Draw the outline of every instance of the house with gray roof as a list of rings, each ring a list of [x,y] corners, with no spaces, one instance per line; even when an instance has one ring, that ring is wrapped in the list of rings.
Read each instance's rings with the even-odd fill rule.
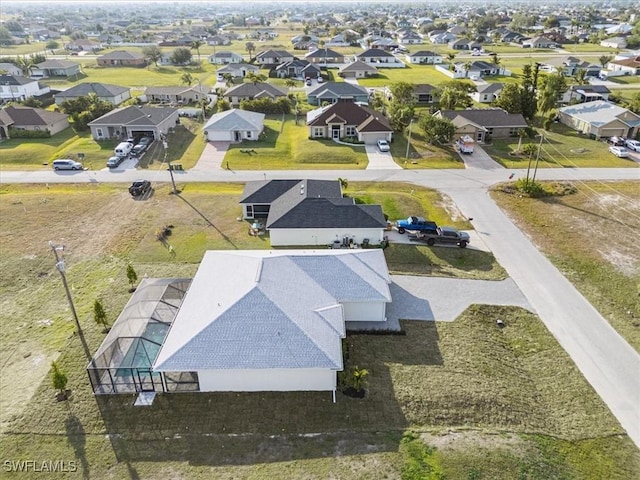
[[[319,66],[312,64],[306,60],[294,59],[294,60],[280,64],[270,71],[278,78],[290,78],[295,79],[316,78],[321,76],[321,70]]]
[[[226,91],[223,95],[229,102],[231,106],[238,107],[243,100],[250,100],[266,98],[273,100],[287,96],[287,92],[281,88],[265,82],[247,82],[235,86]]]
[[[175,106],[181,104],[195,103],[203,99],[207,99],[210,88],[200,84],[189,86],[185,85],[179,86],[169,86],[147,87],[144,93],[148,101],[153,103],[168,104]]]
[[[304,59],[313,64],[320,65],[327,67],[337,66],[344,64],[345,60],[344,55],[333,50],[328,48],[319,48],[304,55]]]
[[[604,85],[593,85],[587,84],[585,85],[572,85],[565,91],[560,100],[560,103],[565,104],[570,104],[590,102],[601,100],[608,101],[609,94],[612,92]]]
[[[558,108],[558,115],[560,122],[583,134],[595,139],[608,138],[615,136],[634,138],[640,131],[640,116],[627,109],[606,101],[600,100]]]
[[[310,138],[319,139],[341,139],[347,137],[355,138],[369,145],[375,145],[378,140],[384,140],[391,141],[393,131],[388,119],[380,112],[366,106],[349,102],[339,102],[330,105],[324,106],[307,113],[307,123]]]
[[[94,140],[122,139],[144,135],[159,139],[171,132],[180,122],[178,109],[171,107],[128,106],[115,109],[88,124]]]
[[[0,63],[0,73],[7,75],[22,75],[22,69],[16,65],[12,63]]]
[[[307,102],[312,105],[320,106],[324,103],[351,102],[357,102],[368,103],[368,91],[362,86],[344,82],[327,82],[317,86],[307,93]]]
[[[442,55],[432,51],[421,50],[413,53],[407,53],[405,57],[409,63],[414,64],[439,64],[443,63]]]
[[[50,92],[50,86],[42,85],[36,80],[19,75],[0,75],[0,100],[5,101],[23,101],[31,97],[35,97],[46,94]]]
[[[240,200],[244,218],[266,218],[266,225],[272,246],[331,245],[335,242],[356,245],[364,243],[378,244],[382,241],[386,222],[380,205],[372,205],[356,204],[352,198],[343,197],[339,181],[297,180],[248,181]]]
[[[147,60],[145,56],[139,53],[130,51],[120,50],[115,50],[101,56],[96,59],[98,66],[107,67],[145,67],[147,64]]]
[[[502,83],[485,83],[477,85],[477,91],[472,93],[471,92],[471,96],[476,102],[481,103],[491,103],[497,100],[498,97],[504,86]]]
[[[207,141],[225,141],[237,143],[244,140],[257,141],[264,128],[264,122],[265,114],[251,111],[235,109],[225,111],[213,114],[202,129]]]
[[[43,109],[20,106],[9,106],[0,110],[0,139],[5,139],[10,138],[11,129],[37,131],[48,131],[51,137],[69,127],[68,115],[59,112],[49,111]]]
[[[405,63],[391,53],[380,48],[370,48],[363,52],[355,55],[355,59],[369,64],[373,64],[376,68],[402,68],[407,67]]]
[[[88,82],[79,84],[54,94],[55,105],[59,105],[66,100],[75,100],[79,98],[94,95],[100,100],[111,103],[116,106],[131,98],[130,88],[116,85],[92,82]]]
[[[359,60],[343,66],[338,70],[338,75],[343,78],[364,78],[378,75],[378,69],[374,66]]]
[[[52,59],[36,64],[32,70],[31,75],[34,78],[59,77],[69,77],[80,74],[82,73],[80,64],[72,61]]]
[[[502,138],[517,137],[519,130],[528,126],[528,125],[522,114],[513,114],[499,108],[486,108],[481,109],[449,110],[438,111],[434,115],[440,118],[445,118],[451,120],[456,129],[456,136],[462,136],[467,135],[479,142],[483,142],[492,138]]]
[[[209,63],[219,65],[224,65],[232,63],[240,63],[244,62],[243,56],[235,52],[227,51],[220,51],[222,52],[217,52],[209,56],[208,59]]]
[[[244,78],[250,73],[258,74],[260,70],[259,66],[247,63],[241,62],[243,63],[231,63],[227,64],[222,67],[218,68],[216,72],[218,81],[222,81],[224,79],[224,75],[227,74],[234,78]]]
[[[391,302],[390,279],[382,249],[337,249],[320,251],[298,250],[231,250],[206,252],[154,361],[152,371],[161,374],[187,373],[198,381],[196,391],[204,392],[221,391],[329,391],[335,393],[337,386],[337,373],[343,369],[342,339],[346,333],[346,322],[384,322],[386,318],[386,304]]]
[[[266,50],[259,53],[255,55],[255,61],[260,65],[276,65],[294,60],[295,56],[292,54],[284,50]]]

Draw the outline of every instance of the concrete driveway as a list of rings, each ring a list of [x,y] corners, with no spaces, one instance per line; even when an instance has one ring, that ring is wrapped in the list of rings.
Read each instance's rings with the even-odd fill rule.
[[[200,171],[214,171],[227,169],[222,164],[227,151],[230,145],[230,142],[223,142],[217,141],[215,142],[207,142],[207,143],[197,163],[191,170]]]
[[[458,153],[460,157],[464,162],[466,168],[472,169],[491,170],[504,170],[504,167],[495,161],[476,143],[474,146],[474,152],[471,154],[464,154]]]
[[[365,149],[367,154],[368,160],[367,170],[402,170],[402,167],[395,163],[390,152],[380,152],[376,145],[365,145]]]

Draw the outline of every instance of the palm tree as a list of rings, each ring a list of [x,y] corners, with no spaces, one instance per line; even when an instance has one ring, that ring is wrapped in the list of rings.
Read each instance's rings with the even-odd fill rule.
[[[469,73],[472,67],[472,62],[470,61],[468,61],[463,64],[463,67],[465,71],[465,76],[468,77],[469,77]]]
[[[191,44],[191,48],[192,50],[196,50],[198,57],[198,63],[202,62],[201,61],[200,52],[200,47],[204,45],[204,42],[198,39],[195,39]]]
[[[609,55],[603,55],[598,58],[599,62],[603,68],[604,69],[609,62],[613,59],[613,56]]]
[[[498,67],[501,61],[497,53],[491,53],[490,55],[492,58],[492,64]]]
[[[249,54],[249,60],[251,63],[252,59],[253,61],[252,52],[254,52],[256,48],[254,43],[252,42],[248,42],[245,44],[245,48]]]
[[[181,75],[180,79],[181,83],[189,86],[194,82],[194,78],[192,74],[189,72],[185,72]]]
[[[578,69],[576,72],[574,77],[578,85],[585,85],[589,83],[586,77],[586,73],[587,73],[585,69]]]
[[[227,86],[235,84],[234,83],[233,76],[229,73],[224,73],[223,76]]]
[[[289,78],[285,80],[284,84],[289,88],[293,88],[296,86],[296,82],[293,79]]]
[[[22,75],[28,78],[31,74],[32,69],[35,64],[34,59],[25,55],[16,58],[16,66],[22,70]]]

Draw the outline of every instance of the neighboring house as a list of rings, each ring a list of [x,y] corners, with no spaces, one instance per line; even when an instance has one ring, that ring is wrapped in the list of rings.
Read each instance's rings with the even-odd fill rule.
[[[497,100],[502,90],[504,85],[501,83],[486,83],[477,85],[477,92],[473,92],[471,96],[476,102],[483,103],[491,103]]]
[[[116,109],[89,123],[88,125],[95,140],[120,139],[144,135],[159,139],[167,135],[179,122],[178,109],[171,107],[128,106]]]
[[[387,118],[381,113],[368,107],[352,103],[340,102],[307,112],[307,124],[310,138],[341,139],[345,137],[354,137],[366,144],[372,145],[382,139],[391,141],[393,131]]]
[[[320,67],[309,63],[307,60],[301,60],[295,59],[295,60],[283,63],[275,67],[272,71],[275,76],[279,78],[292,78],[303,79],[307,77],[312,78],[316,78],[321,75]]]
[[[596,64],[585,61],[573,56],[566,56],[568,57],[553,58],[540,63],[540,71],[561,72],[567,76],[575,76],[578,70],[586,70],[585,76],[592,77],[598,76],[602,68],[600,64]]]
[[[74,100],[80,97],[95,95],[99,100],[111,103],[116,106],[131,98],[130,88],[120,86],[101,83],[81,83],[63,91],[54,94],[55,105],[59,105],[66,100]]]
[[[226,91],[223,95],[229,102],[231,106],[238,107],[243,100],[251,100],[265,98],[273,100],[287,96],[287,92],[279,87],[263,82],[248,82],[233,87]]]
[[[226,36],[220,35],[213,35],[215,36],[208,37],[206,41],[208,45],[213,46],[225,46],[230,44],[231,43],[230,39]]]
[[[120,50],[115,50],[99,57],[96,59],[98,66],[109,67],[121,67],[125,66],[138,67],[143,67],[147,65],[147,60],[143,55],[135,52]]]
[[[630,58],[615,60],[610,61],[607,65],[607,69],[612,72],[620,72],[624,75],[636,75],[640,74],[640,56],[636,56]]]
[[[227,141],[236,143],[245,140],[257,141],[263,130],[265,114],[256,112],[236,109],[233,109],[214,114],[208,121],[202,129],[207,141]]]
[[[42,85],[36,80],[18,75],[0,75],[0,100],[5,101],[23,101],[31,97],[43,95],[50,92],[50,88],[48,86]]]
[[[527,40],[523,40],[521,44],[523,48],[538,48],[542,49],[549,48],[553,49],[558,47],[556,42],[547,38],[543,36],[538,36]]]
[[[609,94],[612,92],[604,85],[586,85],[574,85],[568,88],[561,98],[560,103],[566,104],[570,104],[590,102],[601,100],[608,101]]]
[[[429,36],[430,40],[432,44],[441,45],[447,44],[455,40],[457,36],[449,32],[443,32],[441,31]]]
[[[451,110],[442,110],[433,114],[438,117],[450,119],[456,128],[456,136],[461,136],[468,135],[478,142],[483,142],[492,138],[503,138],[516,137],[519,130],[528,126],[528,125],[522,114],[512,114],[498,108]]]
[[[365,238],[372,244],[379,244],[383,239],[386,222],[380,205],[356,204],[353,198],[343,197],[339,181],[301,180],[267,180],[247,182],[240,201],[243,208],[243,217],[248,219],[257,218],[266,218],[266,225],[272,246],[289,246],[330,245],[337,241],[349,245],[362,244]]]
[[[313,42],[317,43],[321,40],[318,36],[311,34],[301,34],[296,36],[295,36],[291,39],[291,43],[294,44],[302,42]]]
[[[364,78],[372,76],[378,75],[378,69],[374,66],[358,60],[352,63],[343,66],[339,69],[338,74],[340,77],[347,78]]]
[[[35,78],[52,77],[68,77],[78,75],[82,73],[80,64],[65,60],[57,60],[49,60],[36,64],[32,70],[31,77]]]
[[[20,68],[16,65],[12,63],[0,63],[0,73],[6,75],[11,75],[13,76],[18,75],[18,76],[22,75],[22,69]]]
[[[455,50],[468,50],[470,51],[476,49],[478,50],[482,48],[482,45],[478,42],[464,38],[460,38],[449,42],[449,47]]]
[[[417,33],[411,31],[399,36],[398,39],[399,43],[404,45],[408,45],[423,44],[423,38]]]
[[[435,95],[436,93],[436,87],[429,84],[416,84],[411,94],[416,104],[421,105],[434,103],[436,99]]]
[[[320,48],[311,52],[310,52],[305,55],[305,60],[313,64],[327,66],[334,66],[340,64],[344,64],[345,60],[344,55],[333,50],[328,48]]]
[[[480,60],[471,62],[469,70],[466,70],[467,64],[460,62],[455,64],[455,71],[460,72],[466,72],[466,77],[478,76],[476,77],[493,76],[503,74],[504,76],[505,72],[503,67],[484,61]]]
[[[403,68],[407,66],[405,64],[391,53],[381,49],[371,48],[361,53],[356,55],[355,59],[369,64],[373,64],[376,68]]]
[[[616,136],[635,138],[640,129],[640,116],[624,108],[605,101],[595,101],[562,107],[557,111],[560,122],[583,134],[598,139]]]
[[[201,85],[195,85],[191,86],[176,86],[154,87],[147,87],[144,93],[150,103],[166,103],[175,105],[189,103],[195,103],[204,98],[208,98],[209,87]]]
[[[243,63],[244,61],[243,57],[239,54],[234,52],[228,51],[221,51],[223,52],[218,52],[211,55],[208,58],[209,63],[219,65],[224,65],[232,63]]]
[[[622,37],[614,37],[612,38],[606,39],[601,41],[600,44],[601,46],[611,48],[618,49],[622,49],[626,48],[627,44],[626,38]]]
[[[282,50],[267,50],[256,54],[255,59],[256,63],[263,65],[277,65],[283,63],[292,61],[295,59],[294,55],[286,51]]]
[[[518,43],[518,44],[527,39],[527,37],[519,32],[507,31],[503,33],[500,39],[502,43]]]
[[[372,49],[386,50],[388,51],[396,49],[399,45],[398,41],[388,37],[381,37],[372,41],[368,47]]]
[[[417,52],[407,54],[406,57],[407,61],[412,64],[442,64],[443,60],[441,55],[431,51],[426,51],[422,50]]]
[[[101,50],[103,48],[101,43],[86,39],[80,39],[72,41],[66,44],[64,48],[69,51],[76,52],[89,52]]]
[[[228,74],[235,78],[244,78],[250,73],[258,74],[260,70],[260,67],[256,65],[245,63],[232,63],[224,66],[220,68],[216,72],[218,76],[223,76],[226,74]]]
[[[361,86],[345,82],[328,82],[318,86],[307,93],[307,102],[311,105],[321,106],[325,102],[329,103],[346,102],[357,102],[368,103],[369,95],[367,89]]]
[[[9,129],[39,131],[47,130],[52,136],[69,127],[68,115],[57,112],[37,108],[18,106],[10,106],[3,108],[0,112],[0,139],[5,139],[10,138],[10,133]]]

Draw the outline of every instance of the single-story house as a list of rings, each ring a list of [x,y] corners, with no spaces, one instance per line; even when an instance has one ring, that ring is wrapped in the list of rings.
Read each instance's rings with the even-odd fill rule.
[[[54,60],[49,60],[36,64],[32,70],[31,76],[34,78],[55,77],[69,77],[80,74],[82,73],[80,64],[65,60],[60,60],[52,59]]]
[[[144,135],[159,139],[165,136],[180,123],[178,109],[171,107],[128,106],[116,109],[92,121],[88,125],[95,140],[120,139]]]
[[[355,59],[370,64],[372,64],[378,68],[402,68],[407,67],[405,63],[388,51],[378,48],[371,48],[361,53],[355,55]]]
[[[378,75],[378,69],[374,66],[359,60],[343,66],[338,70],[338,75],[343,78],[364,78],[372,76]]]
[[[42,85],[36,80],[18,75],[0,75],[0,100],[5,101],[23,101],[31,97],[35,97],[46,94],[50,92],[50,86]]]
[[[221,141],[240,142],[244,140],[249,140],[253,141],[258,140],[260,135],[263,131],[265,114],[251,111],[234,109],[213,114],[203,128],[206,141]]]
[[[560,122],[583,134],[588,135],[596,139],[618,136],[634,138],[640,130],[640,116],[624,108],[602,100],[561,107],[558,111],[558,115]]]
[[[238,64],[244,61],[243,57],[239,54],[234,52],[228,51],[220,51],[222,52],[217,52],[209,56],[208,59],[209,63],[219,65],[224,65],[232,63]]]
[[[321,74],[320,67],[310,63],[306,60],[295,59],[295,60],[277,65],[271,72],[278,78],[294,78],[303,79],[307,77],[312,78],[318,78]]]
[[[243,208],[243,217],[248,219],[257,218],[266,218],[266,228],[269,232],[271,246],[280,246],[331,245],[335,242],[351,245],[361,244],[367,239],[370,244],[379,244],[383,239],[386,222],[380,205],[356,204],[353,198],[343,197],[339,181],[301,180],[267,180],[247,182],[240,201]]]
[[[594,77],[599,75],[601,69],[601,65],[596,63],[591,63],[573,56],[566,56],[568,57],[552,58],[540,63],[540,70],[552,72],[562,71],[563,74],[567,76],[574,76],[578,70],[586,70],[585,76]]]
[[[504,85],[501,83],[486,83],[477,85],[477,92],[473,92],[471,96],[476,102],[483,103],[491,103],[497,100],[502,90]]]
[[[115,50],[99,57],[96,59],[98,66],[109,67],[121,67],[125,66],[140,67],[145,67],[147,64],[147,60],[145,56],[139,53],[135,52],[120,50]]]
[[[422,105],[434,103],[435,99],[436,89],[433,85],[427,84],[416,84],[411,94],[416,104]]]
[[[305,60],[313,64],[320,65],[329,66],[333,66],[344,63],[345,59],[344,55],[333,50],[328,48],[320,48],[305,54]]]
[[[131,98],[130,88],[116,85],[89,82],[87,83],[81,83],[63,91],[54,94],[55,105],[59,105],[66,100],[74,100],[80,97],[95,95],[99,100],[111,103],[116,106]]]
[[[470,51],[476,49],[481,49],[482,45],[478,42],[464,38],[459,38],[449,42],[449,48],[456,50],[468,50]]]
[[[345,82],[327,82],[316,87],[307,93],[307,102],[311,105],[315,105],[319,106],[326,102],[330,103],[347,102],[357,102],[368,103],[369,95],[367,89],[361,86]]]
[[[209,87],[201,85],[195,85],[191,86],[173,86],[151,87],[147,87],[144,94],[147,98],[147,101],[154,103],[167,103],[175,105],[189,103],[194,103],[204,98],[208,98]]]
[[[622,72],[628,75],[636,75],[640,74],[640,56],[634,56],[634,57],[622,59],[615,60],[611,60],[607,65],[607,69],[612,72]]]
[[[229,102],[231,106],[238,107],[243,100],[249,100],[265,98],[269,98],[273,100],[287,96],[287,92],[279,87],[263,82],[248,82],[233,87],[226,91],[223,95]]]
[[[625,37],[613,37],[601,41],[600,44],[601,46],[610,48],[619,49],[623,49],[627,47],[627,42]]]
[[[345,322],[371,321],[384,322],[386,318],[386,304],[392,301],[389,288],[390,280],[382,249],[353,250],[337,249],[320,251],[288,250],[210,251],[206,252],[153,363],[152,371],[162,375],[182,372],[197,380],[196,392],[225,391],[331,391],[335,397],[337,387],[337,372],[343,369],[342,339],[346,332]]]
[[[601,100],[608,101],[610,90],[604,85],[573,85],[568,88],[561,98],[560,103],[569,104],[591,102]]]
[[[548,48],[552,49],[558,46],[556,42],[547,38],[543,36],[537,36],[530,39],[523,40],[521,44],[523,48],[542,48],[540,49]]]
[[[98,51],[103,48],[102,44],[88,39],[77,39],[65,44],[64,48],[69,51],[75,52],[79,52],[83,51],[87,52]]]
[[[398,42],[403,45],[409,45],[422,44],[423,40],[422,36],[415,32],[410,31],[398,37]]]
[[[258,53],[255,57],[255,61],[260,65],[277,65],[282,63],[289,62],[295,59],[294,55],[286,51],[282,50],[267,50]]]
[[[442,55],[431,51],[426,51],[422,50],[420,51],[406,54],[406,58],[409,63],[414,64],[440,64],[443,62]]]
[[[231,40],[227,36],[221,35],[213,35],[215,36],[208,37],[206,40],[207,44],[211,46],[225,46],[230,44]]]
[[[231,63],[219,68],[218,68],[216,72],[219,77],[228,74],[235,78],[244,78],[250,73],[258,74],[260,70],[259,66],[247,63]]]
[[[443,31],[435,31],[438,33],[431,32],[429,38],[432,44],[439,45],[443,45],[455,40],[457,37],[456,35],[449,32]]]
[[[456,136],[461,136],[468,135],[478,142],[483,142],[492,138],[501,138],[516,137],[520,129],[528,127],[528,125],[522,114],[513,114],[499,108],[486,108],[481,109],[447,110],[438,111],[434,115],[440,118],[446,118],[452,121],[456,129]]]
[[[13,76],[18,75],[18,76],[22,75],[22,69],[16,65],[12,63],[0,63],[0,73],[4,74],[5,75],[11,75]]]
[[[387,118],[381,113],[366,106],[349,102],[339,102],[307,112],[307,123],[310,138],[321,138],[340,139],[346,137],[355,137],[362,142],[371,145],[382,139],[391,141],[393,131]]]
[[[37,108],[18,106],[9,106],[0,110],[0,139],[5,139],[10,138],[10,133],[9,129],[38,131],[47,130],[52,136],[69,127],[68,115],[61,113]]]

